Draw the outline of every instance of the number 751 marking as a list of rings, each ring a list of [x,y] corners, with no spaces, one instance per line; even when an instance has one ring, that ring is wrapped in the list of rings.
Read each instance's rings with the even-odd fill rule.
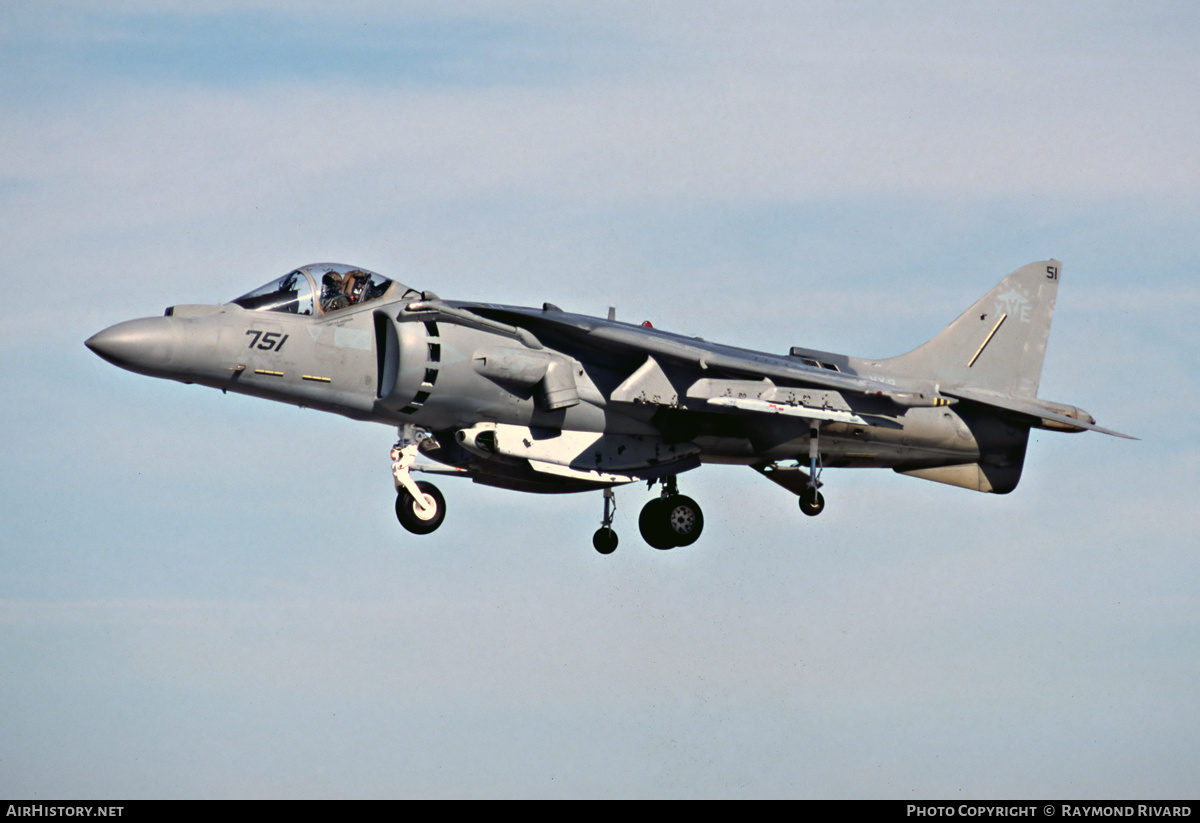
[[[255,348],[266,351],[274,351],[279,352],[290,335],[282,335],[278,332],[266,332],[251,329],[246,332],[247,335],[253,335],[253,339],[249,343],[248,348]]]

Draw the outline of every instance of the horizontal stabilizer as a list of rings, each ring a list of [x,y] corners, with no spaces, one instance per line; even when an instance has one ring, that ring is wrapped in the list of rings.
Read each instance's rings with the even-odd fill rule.
[[[1007,396],[972,388],[963,387],[943,388],[943,393],[963,399],[1028,416],[1043,421],[1051,421],[1066,430],[1088,430],[1126,439],[1138,440],[1139,438],[1096,425],[1088,414],[1085,419],[1070,416],[1051,408],[1043,401]]]

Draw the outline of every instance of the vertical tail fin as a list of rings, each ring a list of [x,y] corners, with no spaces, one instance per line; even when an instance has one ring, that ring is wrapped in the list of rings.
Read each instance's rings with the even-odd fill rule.
[[[931,375],[938,383],[964,385],[1017,397],[1036,398],[1062,265],[1056,259],[1028,264],[1012,273],[934,338],[911,352],[880,363],[900,373]]]

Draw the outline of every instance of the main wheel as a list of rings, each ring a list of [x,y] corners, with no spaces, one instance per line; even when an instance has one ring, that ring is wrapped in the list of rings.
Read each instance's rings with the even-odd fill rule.
[[[643,508],[639,517],[639,528],[645,541],[654,548],[661,550],[669,549],[676,546],[675,536],[667,523],[666,501],[660,497],[648,502]]]
[[[807,488],[799,495],[799,507],[804,514],[810,516],[815,516],[821,513],[824,507],[825,503],[822,493],[811,488]]]
[[[445,517],[446,511],[445,501],[439,490],[431,482],[419,481],[415,484],[425,497],[427,506],[424,510],[418,506],[410,493],[404,487],[399,490],[395,506],[397,518],[403,527],[412,533],[421,535],[431,533],[441,525]]]
[[[593,538],[593,547],[600,553],[605,555],[610,554],[617,548],[618,542],[617,534],[609,527],[602,527],[595,532]]]
[[[703,516],[699,505],[691,498],[681,495],[675,495],[665,498],[664,513],[667,531],[672,537],[674,545],[681,547],[693,544],[699,537],[703,528]]]

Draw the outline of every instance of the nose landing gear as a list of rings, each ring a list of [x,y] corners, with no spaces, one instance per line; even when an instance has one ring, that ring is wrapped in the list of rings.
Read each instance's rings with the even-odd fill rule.
[[[401,429],[401,436],[391,451],[393,473],[397,492],[395,508],[397,518],[403,527],[414,534],[422,535],[431,533],[439,527],[445,519],[446,507],[444,498],[436,486],[426,481],[412,481],[410,470],[417,457],[418,441],[414,428],[407,425]]]

